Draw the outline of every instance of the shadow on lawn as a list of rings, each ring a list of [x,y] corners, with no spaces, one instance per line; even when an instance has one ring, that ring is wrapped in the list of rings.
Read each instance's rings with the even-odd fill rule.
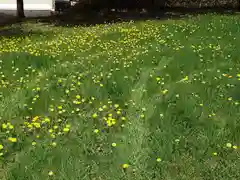
[[[46,35],[46,33],[50,34],[50,32],[44,32],[35,30],[33,31],[34,30],[24,28],[21,23],[17,23],[19,24],[15,24],[15,26],[8,26],[1,29],[0,30],[0,40],[1,38],[16,37],[20,37],[33,36],[31,35],[37,36]]]
[[[168,19],[180,19],[188,16],[189,15],[194,15],[210,13],[214,12],[218,14],[235,15],[237,14],[237,10],[232,9],[220,8],[216,8],[212,9],[206,8],[196,9],[176,8],[152,9],[148,10],[144,9],[134,10],[120,9],[122,10],[115,9],[99,8],[97,9],[90,6],[89,7],[76,5],[71,8],[60,14],[51,16],[49,17],[27,18],[22,21],[33,22],[38,22],[46,24],[49,24],[57,26],[70,27],[78,25],[83,26],[88,26],[98,24],[119,22],[145,20],[150,20],[157,19],[161,20]],[[1,25],[1,20],[0,22],[0,27],[5,26],[11,24],[22,23],[15,18],[15,22],[11,17],[11,21],[5,22],[6,23]]]
[[[59,15],[37,19],[37,21],[42,23],[53,24],[56,26],[63,26],[69,27],[78,25],[87,26],[106,23],[124,22],[134,20],[132,21],[145,20],[152,20],[156,19],[160,20],[171,19],[179,19],[187,17],[189,15],[194,15],[210,13],[214,12],[218,14],[233,15],[237,14],[237,10],[225,9],[187,9],[179,8],[163,9],[151,11],[151,10],[148,11],[144,9],[138,10],[129,10],[125,9],[119,10],[114,9],[110,10],[105,9],[101,9],[97,11],[92,10],[80,9],[73,9],[76,7],[72,7],[74,8],[66,11]]]

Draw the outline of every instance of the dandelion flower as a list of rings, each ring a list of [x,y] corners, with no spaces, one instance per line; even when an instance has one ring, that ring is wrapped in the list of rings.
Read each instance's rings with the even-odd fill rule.
[[[7,127],[7,126],[4,122],[2,125],[3,130],[4,129],[8,128]]]
[[[161,92],[164,94],[165,94],[169,91],[166,89]]]
[[[162,160],[162,159],[158,157],[156,160],[157,162],[161,162]]]
[[[231,143],[227,143],[226,145],[229,149],[230,147],[231,149],[232,145]]]
[[[54,174],[53,171],[49,171],[48,175],[51,176],[55,175]]]
[[[35,146],[36,144],[36,142],[34,140],[32,143],[32,146]]]
[[[116,143],[112,143],[112,147],[116,147],[118,145]]]
[[[91,116],[94,118],[98,117],[97,116],[97,114],[95,113]]]
[[[1,151],[4,147],[4,146],[0,144],[0,149]]]
[[[98,134],[96,133],[99,133],[99,131],[100,130],[96,129],[95,128],[94,133]]]
[[[64,132],[69,132],[70,129],[66,127],[66,128],[63,129]]]
[[[12,137],[10,137],[7,139],[11,142],[17,142],[17,139]]]
[[[233,149],[237,149],[238,148],[235,144],[233,147]]]
[[[127,164],[123,164],[122,167],[124,169],[126,169],[130,166]]]
[[[211,153],[215,156],[217,156],[217,152],[215,152]]]

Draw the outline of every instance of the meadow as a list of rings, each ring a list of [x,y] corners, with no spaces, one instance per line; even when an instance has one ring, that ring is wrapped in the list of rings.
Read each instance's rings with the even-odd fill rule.
[[[240,178],[240,59],[239,51],[240,43],[240,17],[233,15],[219,15],[213,14],[199,15],[177,20],[162,20],[134,21],[111,24],[102,24],[86,27],[81,26],[63,27],[30,22],[22,24],[22,34],[0,37],[0,180],[7,180],[147,180],[236,180]],[[17,25],[0,29],[15,29]]]

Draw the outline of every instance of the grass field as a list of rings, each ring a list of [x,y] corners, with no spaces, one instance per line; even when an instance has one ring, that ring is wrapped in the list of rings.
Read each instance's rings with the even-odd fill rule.
[[[47,179],[62,180],[188,180],[236,180],[240,178],[240,59],[239,51],[240,43],[240,16],[208,14],[191,17],[181,20],[145,21],[98,25],[89,27],[58,27],[33,23],[24,23],[20,34],[0,37],[0,121],[1,125],[0,136],[0,180],[43,180]],[[15,25],[9,29],[17,28]]]

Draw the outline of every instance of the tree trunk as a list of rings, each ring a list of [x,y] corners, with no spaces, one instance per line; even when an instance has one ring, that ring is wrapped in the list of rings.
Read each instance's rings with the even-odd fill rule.
[[[17,0],[17,16],[20,18],[24,18],[25,17],[24,10],[24,4],[23,0]]]

